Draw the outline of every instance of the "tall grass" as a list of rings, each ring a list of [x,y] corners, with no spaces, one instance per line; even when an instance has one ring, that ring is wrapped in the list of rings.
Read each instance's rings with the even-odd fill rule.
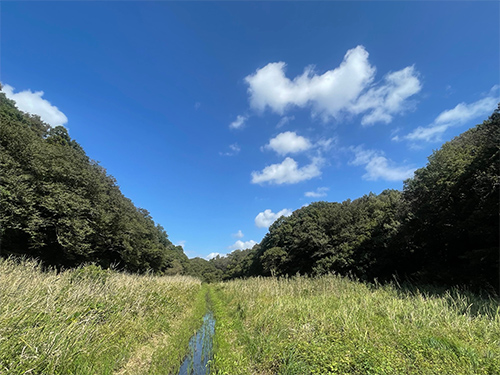
[[[54,271],[43,272],[35,261],[0,260],[0,374],[175,374],[186,351],[189,339],[199,325],[207,307],[206,294],[210,294],[210,304],[216,315],[215,353],[211,368],[215,374],[426,374],[500,374],[500,309],[496,301],[458,291],[410,290],[392,286],[374,286],[335,276],[328,276],[311,279],[299,277],[289,279],[261,278],[234,281],[207,286],[192,278],[127,275],[90,266],[58,273]]]
[[[203,313],[199,311],[204,303],[204,293],[199,280],[187,277],[161,277],[149,275],[140,276],[102,270],[94,265],[58,273],[54,271],[42,272],[37,262],[25,260],[0,259],[0,374],[130,374],[147,372],[167,374],[177,369],[187,349],[187,342]],[[158,372],[158,364],[162,365],[161,372]],[[163,353],[159,358],[155,355],[159,352]]]
[[[312,279],[299,277],[290,279],[260,278],[233,281],[220,284],[213,289],[212,295],[216,317],[215,354],[213,368],[216,374],[387,374],[500,374],[500,317],[498,304],[490,299],[484,299],[454,290],[443,293],[404,290],[391,286],[373,286],[336,276],[326,276]]]

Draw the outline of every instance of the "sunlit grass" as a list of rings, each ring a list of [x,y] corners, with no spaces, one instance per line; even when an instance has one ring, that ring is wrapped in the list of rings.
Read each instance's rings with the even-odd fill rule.
[[[42,272],[37,262],[24,260],[20,261],[0,259],[0,374],[121,374],[144,373],[162,363],[162,373],[167,373],[180,364],[187,348],[187,342],[204,311],[204,293],[199,280],[188,277],[162,277],[150,275],[139,276],[103,270],[94,266],[60,272],[52,271]],[[163,355],[156,359],[158,351]]]
[[[103,270],[93,266],[61,272],[43,271],[35,261],[0,260],[0,374],[167,374],[176,372],[186,351],[189,339],[199,325],[207,307],[205,296],[209,290],[216,319],[215,352],[212,369],[218,374],[499,374],[500,370],[500,311],[497,301],[454,290],[448,291],[405,289],[392,286],[374,286],[335,276],[327,276],[313,279],[300,277],[288,279],[258,278],[202,286],[199,280],[187,277],[138,276]]]
[[[220,374],[457,374],[500,374],[500,323],[499,308],[497,302],[453,290],[443,293],[409,291],[391,286],[376,287],[336,276],[326,276],[312,279],[298,277],[290,279],[261,278],[233,281],[217,285],[213,292],[216,317],[216,355],[213,368]]]

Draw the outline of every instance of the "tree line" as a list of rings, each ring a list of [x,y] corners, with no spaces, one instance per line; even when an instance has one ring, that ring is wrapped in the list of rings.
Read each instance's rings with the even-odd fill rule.
[[[499,244],[499,221],[500,113],[498,108],[487,120],[446,143],[429,157],[428,164],[415,172],[414,177],[405,181],[403,191],[389,190],[342,202],[315,202],[275,221],[261,242],[251,249],[234,251],[226,256],[219,256],[209,261],[200,258],[188,259],[182,248],[171,243],[165,230],[153,221],[148,211],[137,207],[122,194],[114,178],[99,164],[88,157],[82,147],[60,126],[52,128],[35,115],[29,115],[18,110],[13,102],[0,93],[0,256],[25,255],[38,258],[46,264],[61,267],[71,267],[90,262],[132,272],[151,271],[166,274],[190,274],[209,282],[254,276],[317,275],[328,273],[351,275],[364,280],[389,280],[395,275],[421,282],[432,282],[444,284],[465,284],[498,290]]]
[[[154,223],[148,211],[137,207],[121,193],[115,179],[99,164],[88,157],[82,147],[68,135],[66,128],[59,126],[52,128],[43,122],[39,116],[26,114],[17,109],[14,102],[0,92],[0,252],[3,257],[11,255],[25,255],[38,258],[45,264],[61,267],[72,267],[85,263],[92,262],[104,267],[111,267],[132,272],[144,272],[149,270],[170,274],[185,272],[188,267],[188,259],[181,247],[172,245],[164,228]]]
[[[500,105],[487,120],[446,143],[429,157],[427,165],[415,172],[414,177],[405,181],[403,191],[386,190],[377,195],[372,193],[351,201],[338,202],[316,202],[295,211],[288,217],[281,217],[272,224],[261,243],[248,250],[234,252],[225,257],[218,257],[210,261],[224,279],[262,275],[274,275],[279,276],[300,274],[315,275],[334,273],[353,276],[368,281],[390,279],[395,276],[417,282],[462,285],[499,292],[499,284],[500,114]]]

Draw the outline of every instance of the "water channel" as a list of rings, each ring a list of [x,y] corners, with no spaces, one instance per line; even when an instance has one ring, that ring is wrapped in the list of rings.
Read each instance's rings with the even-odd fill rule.
[[[213,351],[213,338],[215,331],[215,319],[212,312],[208,312],[203,318],[203,322],[202,326],[190,340],[189,345],[189,352],[183,362],[179,371],[179,375],[205,375],[209,373],[210,359],[212,359]]]

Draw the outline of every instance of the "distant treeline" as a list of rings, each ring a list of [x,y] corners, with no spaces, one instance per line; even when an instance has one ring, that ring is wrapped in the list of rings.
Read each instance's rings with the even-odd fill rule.
[[[222,279],[260,275],[293,275],[298,274],[319,275],[327,273],[350,275],[366,281],[391,279],[395,274],[397,278],[429,283],[467,285],[491,290],[499,288],[499,225],[500,107],[487,120],[448,142],[430,156],[427,166],[416,171],[414,177],[405,181],[403,191],[387,190],[378,195],[371,193],[353,201],[347,200],[341,203],[317,202],[297,210],[290,217],[282,217],[272,224],[261,243],[248,250],[236,251],[224,257],[217,257],[209,262],[213,267],[207,266],[207,273],[212,275],[216,269]]]
[[[135,207],[120,191],[114,178],[87,156],[81,146],[71,138],[64,127],[51,128],[37,117],[19,111],[13,102],[0,93],[0,256],[26,255],[38,258],[48,265],[71,267],[88,262],[134,272],[152,271],[167,274],[185,274],[197,276],[208,282],[254,276],[337,273],[354,276],[367,281],[391,279],[394,275],[416,281],[446,284],[463,284],[498,290],[499,232],[500,106],[487,120],[445,144],[431,155],[427,166],[416,171],[414,177],[405,181],[403,191],[387,190],[378,195],[371,193],[353,201],[313,203],[273,222],[262,242],[247,250],[237,250],[228,255],[207,261],[200,258],[188,259],[180,246],[174,246],[161,226],[155,224],[147,210]]]

